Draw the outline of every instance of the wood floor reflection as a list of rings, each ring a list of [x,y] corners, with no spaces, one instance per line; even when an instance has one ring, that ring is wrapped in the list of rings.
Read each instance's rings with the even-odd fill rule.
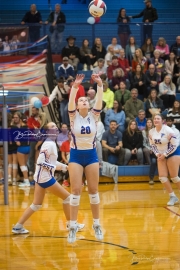
[[[30,231],[30,235],[12,235],[11,230],[12,226],[27,206],[32,202],[33,196],[33,187],[23,190],[16,187],[9,187],[9,206],[3,206],[3,187],[0,185],[0,259],[0,269],[21,269],[30,270],[49,269],[69,270],[116,269],[165,270],[167,269],[180,270],[180,211],[179,204],[172,207],[167,207],[168,195],[162,188],[161,184],[157,183],[153,186],[149,186],[148,183],[122,183],[120,184],[100,184],[99,187],[101,203],[101,221],[104,232],[104,239],[102,242],[95,240],[92,228],[92,218],[89,203],[87,187],[82,188],[82,193],[78,221],[86,224],[85,229],[77,234],[78,240],[74,245],[67,244],[67,239],[66,223],[62,208],[61,200],[49,193],[46,194],[43,206],[41,210],[33,215],[24,226]],[[174,189],[179,198],[178,190]]]

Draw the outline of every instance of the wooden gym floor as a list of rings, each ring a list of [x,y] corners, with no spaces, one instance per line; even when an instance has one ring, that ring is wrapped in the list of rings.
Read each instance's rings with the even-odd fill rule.
[[[33,215],[24,226],[30,231],[30,235],[12,235],[11,230],[12,226],[17,220],[27,206],[32,203],[34,187],[23,190],[16,187],[9,187],[9,206],[3,206],[3,186],[0,187],[0,269],[24,270],[50,270],[54,269],[65,270],[77,270],[109,269],[107,270],[120,269],[162,270],[171,269],[176,270],[180,269],[180,210],[179,205],[172,207],[167,207],[166,204],[169,198],[167,193],[163,190],[161,184],[157,183],[153,186],[149,186],[148,183],[124,183],[119,184],[100,184],[99,189],[101,201],[101,221],[104,232],[104,239],[102,242],[95,240],[92,228],[92,220],[88,196],[87,187],[82,187],[82,193],[78,221],[86,224],[85,230],[77,233],[78,239],[76,243],[72,245],[68,244],[66,239],[67,235],[65,219],[62,210],[61,200],[49,193],[46,194],[43,206],[41,210]],[[180,197],[179,192],[175,189],[176,194]]]

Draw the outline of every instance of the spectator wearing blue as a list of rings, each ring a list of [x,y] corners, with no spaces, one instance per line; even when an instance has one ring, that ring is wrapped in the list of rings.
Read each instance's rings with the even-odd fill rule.
[[[61,11],[61,7],[60,4],[56,4],[55,7],[55,11],[51,12],[45,24],[51,23],[49,30],[51,34],[51,40],[52,52],[58,54],[56,53],[60,53],[60,48],[62,41],[63,37],[63,33],[65,28],[66,19],[65,14]]]
[[[63,62],[58,68],[58,75],[59,79],[61,77],[65,77],[63,78],[68,79],[69,77],[73,77],[75,76],[74,71],[74,69],[72,65],[70,65],[68,61],[69,61],[68,57],[63,57]]]
[[[115,55],[119,57],[120,55],[120,49],[122,49],[122,46],[117,43],[117,38],[115,37],[113,37],[111,41],[111,44],[108,45],[106,49],[108,51],[109,46],[112,46],[114,51],[114,55]]]
[[[146,115],[145,110],[139,110],[138,115],[135,119],[137,123],[138,129],[142,131],[143,130],[144,130],[146,126],[146,121],[147,123],[146,119]]]
[[[112,109],[110,109],[106,112],[105,119],[105,129],[108,130],[109,128],[110,122],[113,120],[115,120],[117,124],[117,130],[121,132],[124,132],[125,128],[125,114],[123,110],[122,109],[122,105],[116,100],[114,100]]]
[[[110,155],[114,155],[117,156],[117,165],[123,165],[124,161],[124,150],[122,147],[122,134],[121,132],[117,130],[117,123],[115,120],[111,120],[109,126],[109,130],[108,130],[103,133],[102,140],[103,157],[103,161],[108,162],[108,158]]]

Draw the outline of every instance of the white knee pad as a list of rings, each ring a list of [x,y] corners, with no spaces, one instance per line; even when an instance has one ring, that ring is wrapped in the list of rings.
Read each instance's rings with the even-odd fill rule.
[[[12,168],[13,166],[13,164],[8,164],[8,168]]]
[[[12,165],[13,169],[18,169],[18,165],[16,164],[14,164]]]
[[[90,203],[93,204],[99,204],[100,202],[99,193],[95,193],[97,194],[89,194]]]
[[[63,204],[70,204],[70,194],[64,201],[63,199]]]
[[[43,206],[41,205],[36,205],[32,203],[30,206],[30,207],[33,211],[37,211]]]
[[[70,197],[70,205],[73,206],[78,206],[80,201],[80,195],[75,195],[71,194]]]
[[[159,181],[160,180],[162,184],[167,182],[168,180],[168,178],[166,177],[159,177]]]
[[[174,182],[172,183],[176,183],[180,182],[180,178],[177,176],[173,178],[170,179]]]
[[[28,170],[27,166],[20,166],[21,171],[23,172],[24,171],[28,171]]]

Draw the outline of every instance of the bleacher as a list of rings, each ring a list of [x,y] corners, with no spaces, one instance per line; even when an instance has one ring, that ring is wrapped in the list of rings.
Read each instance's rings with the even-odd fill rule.
[[[118,26],[116,22],[119,10],[122,7],[126,9],[128,15],[134,15],[139,13],[144,7],[143,0],[136,1],[132,0],[127,1],[123,0],[122,1],[116,0],[114,1],[110,0],[106,0],[107,10],[106,14],[101,19],[100,23],[92,26],[87,23],[87,20],[90,16],[88,9],[87,4],[82,4],[77,0],[67,0],[67,4],[62,4],[61,7],[66,16],[67,23],[65,29],[63,40],[62,47],[66,44],[66,37],[72,35],[76,37],[76,42],[77,46],[81,46],[82,40],[85,38],[89,38],[91,47],[95,36],[96,37],[100,37],[105,47],[110,43],[112,36],[117,36],[117,30]],[[154,26],[153,39],[155,45],[158,37],[162,36],[166,39],[168,44],[170,45],[175,42],[175,37],[180,34],[180,6],[179,1],[173,0],[160,0],[151,2],[158,11],[159,18],[157,22]],[[9,0],[7,4],[5,1],[1,3],[0,10],[0,24],[19,24],[21,21],[24,15],[29,9],[32,2],[31,0],[26,0],[26,2],[19,0]],[[142,166],[120,166],[118,172],[119,178],[119,182],[140,181],[148,181],[149,166],[146,165]],[[46,3],[46,4],[41,0],[37,0],[33,3],[37,4],[37,8],[41,13],[43,21],[46,21],[50,12],[54,10],[54,6],[58,1],[50,1],[50,4]],[[137,43],[140,44],[140,26],[139,24],[142,20],[142,18],[132,20],[131,28],[132,34],[136,39]],[[85,80],[89,80],[91,75],[90,71],[82,72],[85,73]],[[114,180],[101,177],[100,182],[111,182]],[[43,25],[41,31],[48,34],[48,26]],[[55,68],[56,72],[60,63],[55,63]],[[177,99],[180,100],[180,93],[177,93]]]

